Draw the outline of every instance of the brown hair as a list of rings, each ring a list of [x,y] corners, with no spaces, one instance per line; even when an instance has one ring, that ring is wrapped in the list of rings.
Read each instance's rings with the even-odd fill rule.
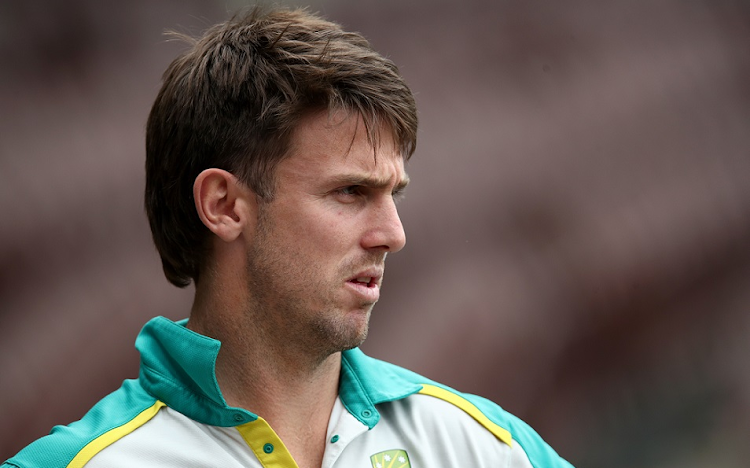
[[[266,12],[256,7],[251,12],[210,28],[201,38],[191,41],[191,48],[173,61],[164,74],[164,82],[151,111],[147,125],[145,206],[155,244],[160,254],[166,278],[176,286],[184,287],[197,280],[206,255],[210,231],[200,221],[195,208],[192,192],[194,180],[201,171],[213,167],[230,171],[254,191],[262,202],[273,199],[275,167],[288,153],[293,131],[302,117],[318,110],[341,110],[361,114],[371,143],[377,146],[377,133],[381,127],[390,130],[405,160],[412,156],[416,143],[417,119],[413,95],[392,62],[376,53],[360,34],[343,31],[340,26],[301,10],[280,9]]]

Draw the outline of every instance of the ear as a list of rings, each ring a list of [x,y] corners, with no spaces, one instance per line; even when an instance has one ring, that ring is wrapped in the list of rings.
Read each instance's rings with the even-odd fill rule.
[[[257,211],[257,203],[253,191],[242,183],[233,175],[227,171],[215,168],[211,168],[203,171],[196,177],[193,188],[193,194],[197,212],[204,225],[221,239],[226,242],[232,242],[240,236],[248,225],[255,223]]]

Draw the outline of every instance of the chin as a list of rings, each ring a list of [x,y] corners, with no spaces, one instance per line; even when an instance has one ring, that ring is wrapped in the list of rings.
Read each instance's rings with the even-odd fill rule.
[[[366,310],[359,310],[351,312],[339,320],[333,321],[327,321],[323,323],[318,323],[316,327],[317,341],[322,347],[326,348],[324,353],[332,353],[344,351],[361,346],[368,334],[369,324],[370,308]]]
[[[341,351],[345,351],[351,349],[361,346],[365,340],[368,334],[368,330],[366,327],[360,334],[342,347]]]
[[[368,334],[369,326],[369,312],[365,321],[363,324],[356,324],[359,326],[352,327],[340,336],[340,350],[342,351],[358,347],[364,342]]]

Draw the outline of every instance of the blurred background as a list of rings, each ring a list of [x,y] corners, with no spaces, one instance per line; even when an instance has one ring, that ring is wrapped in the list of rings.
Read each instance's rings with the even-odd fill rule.
[[[417,152],[407,168],[413,181],[400,209],[407,232],[408,248],[390,258],[383,299],[375,309],[365,351],[465,391],[485,395],[530,423],[559,452],[578,467],[638,468],[745,467],[750,456],[750,242],[750,1],[673,0],[469,1],[309,1],[311,9],[367,36],[377,50],[396,61],[416,95],[421,122]],[[37,1],[0,1],[0,461],[58,425],[78,419],[94,402],[137,374],[138,358],[132,342],[143,324],[154,315],[183,319],[190,308],[192,289],[178,290],[164,280],[142,207],[145,122],[165,67],[184,47],[162,36],[167,28],[195,35],[247,4],[239,1],[97,0]]]

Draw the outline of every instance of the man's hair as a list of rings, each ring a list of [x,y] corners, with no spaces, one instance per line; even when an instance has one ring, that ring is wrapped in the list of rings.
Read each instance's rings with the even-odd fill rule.
[[[319,111],[343,111],[361,116],[370,142],[376,148],[380,129],[390,131],[404,159],[411,157],[416,145],[417,117],[413,95],[393,63],[375,52],[360,34],[343,31],[340,26],[299,9],[266,11],[256,8],[250,12],[210,28],[200,39],[190,41],[192,47],[171,63],[163,77],[164,82],[151,111],[147,125],[145,206],[155,244],[159,252],[166,278],[176,286],[184,287],[197,280],[209,250],[209,231],[200,220],[193,200],[193,184],[199,173],[208,168],[219,168],[229,171],[253,190],[261,202],[272,201],[274,193],[274,169],[289,152],[293,133],[301,118]]]

